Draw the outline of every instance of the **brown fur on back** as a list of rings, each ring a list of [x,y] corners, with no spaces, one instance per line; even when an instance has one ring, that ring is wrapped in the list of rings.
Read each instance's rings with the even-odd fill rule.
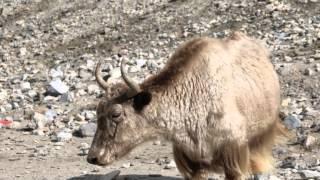
[[[168,86],[173,82],[175,82],[177,77],[191,65],[195,62],[194,61],[198,60],[197,56],[198,57],[202,51],[208,44],[208,42],[206,38],[198,38],[190,41],[185,44],[178,49],[172,56],[168,61],[166,65],[156,76],[152,76],[145,80],[141,85],[142,89],[147,89],[152,87],[156,88],[160,86]]]

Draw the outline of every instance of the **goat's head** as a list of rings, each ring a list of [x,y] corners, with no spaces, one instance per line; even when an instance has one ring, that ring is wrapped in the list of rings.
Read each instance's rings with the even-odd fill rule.
[[[124,68],[125,61],[121,61],[121,74],[125,83],[116,84],[110,87],[101,75],[100,62],[96,67],[95,74],[98,84],[106,91],[107,97],[106,99],[100,101],[97,108],[97,129],[86,160],[90,163],[98,165],[106,165],[111,163],[115,160],[125,155],[137,145],[142,142],[143,142],[149,132],[145,116],[141,112],[145,106],[149,104],[152,98],[150,93],[141,90],[139,85],[126,75]]]

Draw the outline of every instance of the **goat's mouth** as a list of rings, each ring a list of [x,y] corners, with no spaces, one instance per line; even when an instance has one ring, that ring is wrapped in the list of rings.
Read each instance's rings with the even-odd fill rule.
[[[117,144],[109,145],[107,148],[103,149],[94,148],[90,149],[88,154],[87,159],[88,163],[100,166],[107,166],[120,159],[124,157],[128,154],[129,154],[132,149],[134,149],[138,143],[124,143],[120,144],[121,143]]]
[[[118,159],[117,158],[116,156],[103,157],[101,157],[89,156],[88,154],[87,161],[87,162],[94,165],[103,166],[107,166],[111,164]]]
[[[130,151],[126,149],[125,149],[121,151],[116,153],[108,154],[99,157],[99,156],[90,155],[90,152],[89,155],[87,157],[87,161],[88,163],[96,165],[105,167],[106,166],[110,165],[116,161],[127,155]]]

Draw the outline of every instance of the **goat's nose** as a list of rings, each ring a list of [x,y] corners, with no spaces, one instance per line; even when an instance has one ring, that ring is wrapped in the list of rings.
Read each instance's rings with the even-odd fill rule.
[[[91,164],[97,164],[98,162],[98,158],[96,157],[89,157],[89,155],[87,158],[87,162]]]

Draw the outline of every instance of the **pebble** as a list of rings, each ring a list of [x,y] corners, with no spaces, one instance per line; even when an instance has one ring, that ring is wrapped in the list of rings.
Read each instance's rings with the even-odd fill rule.
[[[38,94],[35,90],[29,90],[27,94],[30,98],[35,99]]]
[[[292,62],[292,58],[289,56],[284,56],[284,60],[287,62]]]
[[[176,162],[175,164],[174,160],[170,160],[168,164],[165,165],[164,169],[171,169],[176,168]]]
[[[320,60],[320,50],[318,53],[314,54],[313,58],[317,60]]]
[[[48,103],[50,103],[58,101],[59,98],[57,97],[52,96],[48,95],[49,96],[44,97],[43,102]]]
[[[263,174],[257,174],[256,176],[255,174],[253,180],[281,180],[279,178],[273,175]]]
[[[313,168],[314,170],[320,172],[320,166],[319,166],[317,166]],[[318,164],[320,165],[320,163]]]
[[[92,120],[96,117],[96,112],[94,111],[84,111],[85,120],[89,120],[87,121]]]
[[[53,145],[56,146],[64,146],[65,145],[64,142],[54,142]]]
[[[288,107],[291,101],[291,98],[285,98],[287,99],[283,99],[281,103],[281,106],[286,107]]]
[[[20,129],[22,126],[20,122],[14,121],[13,121],[8,128],[11,129]]]
[[[135,66],[133,66],[129,67],[129,71],[128,69],[129,73],[136,73],[140,71],[140,68]]]
[[[90,147],[91,146],[87,143],[81,143],[80,145],[80,149],[89,149]]]
[[[17,161],[21,159],[22,158],[16,157],[12,157],[7,160],[12,161]]]
[[[52,95],[55,96],[67,93],[69,89],[69,88],[65,83],[60,80],[62,79],[55,79],[50,82],[50,87],[47,92],[48,95]]]
[[[318,64],[315,64],[315,70],[316,72],[320,72],[320,63],[316,63]]]
[[[157,65],[156,61],[151,60],[147,62],[147,66],[150,71],[155,71],[158,67],[158,63]]]
[[[50,109],[45,112],[45,116],[47,121],[52,121],[57,117],[57,113],[53,110]]]
[[[159,165],[167,164],[166,160],[162,158],[158,158],[154,161]],[[152,163],[153,163],[153,162],[152,161]]]
[[[284,169],[290,168],[291,169],[296,167],[296,158],[292,157],[288,157],[282,161],[280,167]]]
[[[95,68],[96,63],[94,63],[96,62],[90,59],[87,59],[86,61],[86,65],[87,69],[92,70],[94,68]],[[87,56],[92,56],[88,58],[92,58],[93,55],[91,54]]]
[[[96,131],[97,127],[98,126],[94,123],[89,123],[81,125],[79,129],[79,133],[81,137],[93,137]]]
[[[60,98],[60,101],[63,102],[69,102],[70,103],[74,101],[74,96],[72,92],[69,92],[62,94]]]
[[[113,79],[117,79],[121,78],[121,73],[120,68],[115,68],[111,70],[110,73],[111,77],[109,77]]]
[[[309,149],[316,144],[317,140],[316,138],[310,135],[308,135],[305,139],[303,144],[305,148]]]
[[[85,121],[85,116],[84,116],[80,114],[76,114],[75,118],[73,118],[77,121],[81,121],[79,122],[84,121]]]
[[[25,150],[21,151],[15,153],[17,154],[26,154],[28,152]]]
[[[287,128],[292,129],[297,129],[295,128],[301,127],[301,122],[297,117],[296,115],[291,115],[287,116],[284,120],[284,123]]]
[[[32,133],[33,135],[44,136],[45,134],[43,130],[41,129],[36,129],[32,131]]]
[[[36,127],[35,125],[35,129],[43,129],[45,126],[47,120],[45,115],[37,112],[34,112],[33,119],[35,123]]]
[[[309,179],[313,178],[318,179],[316,178],[320,178],[320,172],[316,171],[308,170],[303,170],[299,172],[303,178]]]
[[[1,89],[0,87],[0,101],[3,101],[7,99],[7,91],[5,89]]]
[[[47,149],[43,148],[39,149],[36,149],[36,153],[40,156],[47,156],[49,153]]]
[[[314,72],[311,68],[307,68],[306,70],[305,68],[305,73],[304,74],[308,76],[312,76],[314,73]]]
[[[21,82],[21,86],[20,84],[21,87],[20,87],[23,92],[25,92],[31,89],[31,84],[28,82]]]
[[[140,68],[146,64],[146,60],[142,59],[137,59],[136,61],[137,67],[139,67]]]
[[[80,150],[88,150],[90,147],[88,143],[81,143],[79,147]]]
[[[49,73],[50,77],[53,78],[61,78],[65,75],[64,74],[60,67],[56,68],[58,69],[51,69]]]
[[[83,79],[84,80],[88,80],[92,78],[93,77],[92,73],[87,70],[83,69],[80,69],[79,72],[79,77]]]
[[[159,140],[155,141],[154,140],[153,145],[161,145],[161,141]]]
[[[22,47],[24,48],[20,48],[19,53],[20,51],[19,56],[21,57],[25,56],[28,52],[26,48]]]
[[[90,84],[87,89],[90,96],[91,95],[96,94],[100,92],[100,87],[98,85],[94,84]]]
[[[100,172],[100,169],[96,167],[91,171],[94,172]]]
[[[314,58],[309,58],[305,61],[307,61],[308,64],[309,62],[309,64],[314,62]]]
[[[130,162],[128,163],[121,164],[123,165],[120,167],[125,168],[130,168],[128,167],[133,166]]]
[[[71,140],[72,138],[72,134],[70,132],[60,131],[62,132],[58,132],[56,136],[56,140],[59,142],[66,142]]]

